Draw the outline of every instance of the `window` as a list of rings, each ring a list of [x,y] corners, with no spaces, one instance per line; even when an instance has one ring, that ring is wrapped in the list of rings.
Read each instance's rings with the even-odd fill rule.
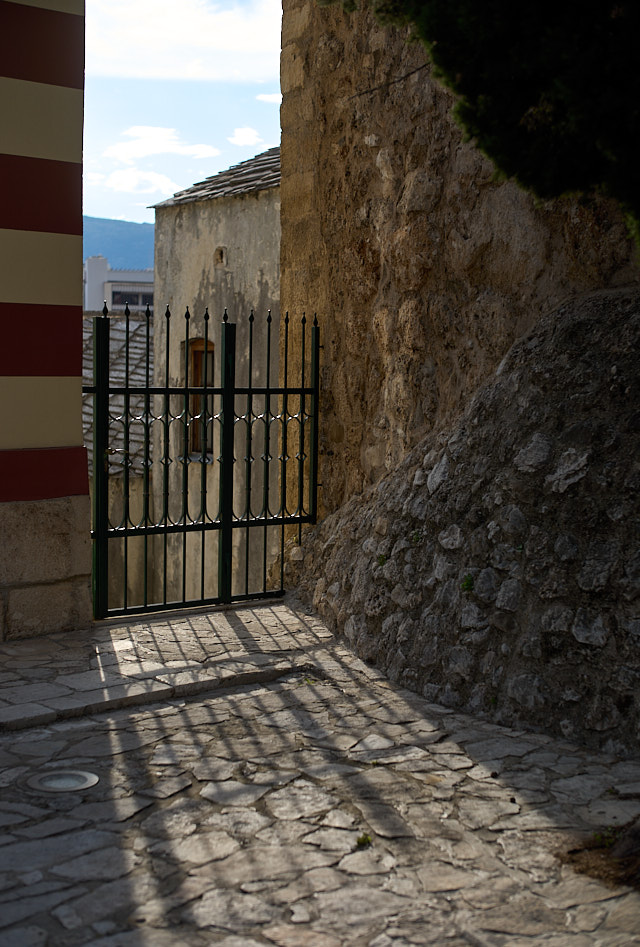
[[[213,396],[191,393],[190,398],[189,449],[191,454],[205,454],[209,455],[213,453]],[[190,342],[189,387],[214,387],[214,344],[208,341],[206,352],[204,339],[195,339]],[[206,427],[206,445],[203,452],[203,436]]]
[[[128,303],[131,306],[139,306],[139,295],[137,292],[121,291],[113,291],[112,296],[112,305],[124,305]]]
[[[140,299],[141,305],[146,307],[147,305],[151,308],[153,308],[153,293],[142,293]]]

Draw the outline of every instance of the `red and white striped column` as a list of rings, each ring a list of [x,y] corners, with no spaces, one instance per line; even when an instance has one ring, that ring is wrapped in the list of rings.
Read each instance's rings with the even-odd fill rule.
[[[0,0],[0,272],[0,640],[83,626],[90,617],[89,501],[86,452],[82,445],[82,146],[84,67],[84,0]]]

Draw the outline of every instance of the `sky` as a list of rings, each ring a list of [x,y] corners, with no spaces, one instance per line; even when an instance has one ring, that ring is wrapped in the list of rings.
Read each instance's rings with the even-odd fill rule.
[[[153,223],[152,205],[193,184],[279,144],[279,71],[281,0],[98,0],[86,0],[86,61],[84,149],[84,215]]]

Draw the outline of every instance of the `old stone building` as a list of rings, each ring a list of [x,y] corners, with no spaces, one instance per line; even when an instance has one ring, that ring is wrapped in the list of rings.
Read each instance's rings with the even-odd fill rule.
[[[180,192],[156,206],[155,243],[155,288],[156,310],[154,320],[155,384],[185,385],[187,371],[192,384],[202,384],[206,358],[208,386],[220,385],[221,363],[219,328],[224,312],[237,327],[236,384],[249,385],[249,318],[253,312],[251,360],[252,384],[264,383],[267,355],[267,317],[271,313],[270,379],[278,378],[278,345],[280,270],[280,148],[274,148]],[[219,425],[215,418],[209,421],[206,446],[200,438],[201,410],[193,404],[193,418],[188,427],[187,474],[183,461],[173,465],[164,486],[160,462],[165,448],[160,424],[153,430],[153,509],[158,517],[163,506],[163,491],[169,492],[170,517],[181,519],[184,501],[190,510],[199,503],[205,466],[205,491],[215,509],[219,487]],[[254,529],[251,540],[234,536],[234,592],[240,591],[244,582],[249,593],[261,587],[265,538]],[[236,423],[235,501],[238,511],[243,504],[248,479],[256,497],[262,492],[262,465],[246,459],[246,422]],[[187,595],[197,595],[202,582],[200,538],[189,537],[184,555],[187,562]],[[181,595],[183,554],[168,555],[168,594]],[[186,453],[177,446],[185,434],[179,421],[170,430],[172,457]],[[208,568],[204,582],[205,596],[217,595],[217,569]],[[189,351],[185,351],[183,316],[189,307]],[[277,546],[270,535],[267,561],[272,562]],[[205,339],[204,311],[211,317]],[[165,307],[171,310],[169,338]],[[215,561],[214,553],[207,551],[207,562]],[[184,500],[185,482],[188,498]]]
[[[326,518],[289,563],[290,581],[362,655],[396,679],[436,701],[486,714],[499,722],[537,727],[617,750],[637,750],[640,728],[640,585],[638,381],[640,306],[638,259],[617,206],[597,196],[540,202],[510,183],[495,180],[491,164],[464,137],[451,116],[452,96],[434,80],[423,46],[407,43],[407,31],[379,26],[365,7],[352,14],[308,0],[284,0],[282,64],[282,306],[292,310],[318,310],[323,328],[321,502]]]
[[[220,319],[226,307],[234,320],[246,319],[251,311],[259,312],[271,310],[276,318],[279,313],[280,249],[280,148],[275,148],[210,177],[155,206],[155,286],[156,308],[161,313],[167,305],[181,315],[189,305],[194,321],[200,320],[207,306],[212,318]],[[160,329],[157,344],[163,345],[163,335]]]

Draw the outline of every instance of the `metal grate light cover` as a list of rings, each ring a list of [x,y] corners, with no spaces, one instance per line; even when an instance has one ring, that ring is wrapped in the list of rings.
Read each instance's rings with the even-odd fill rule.
[[[93,491],[94,612],[95,618],[278,596],[284,591],[284,544],[290,528],[317,521],[319,361],[320,333],[317,318],[308,326],[305,315],[293,322],[287,313],[280,322],[269,312],[260,320],[252,311],[236,324],[230,321],[226,309],[217,332],[211,332],[209,312],[175,318],[169,309],[154,318],[147,307],[143,385],[132,373],[130,312],[125,309],[123,365],[112,371],[109,359],[110,318],[106,307],[94,321],[94,384],[83,389],[94,398],[93,453],[94,458]],[[150,347],[155,337],[155,361]]]

